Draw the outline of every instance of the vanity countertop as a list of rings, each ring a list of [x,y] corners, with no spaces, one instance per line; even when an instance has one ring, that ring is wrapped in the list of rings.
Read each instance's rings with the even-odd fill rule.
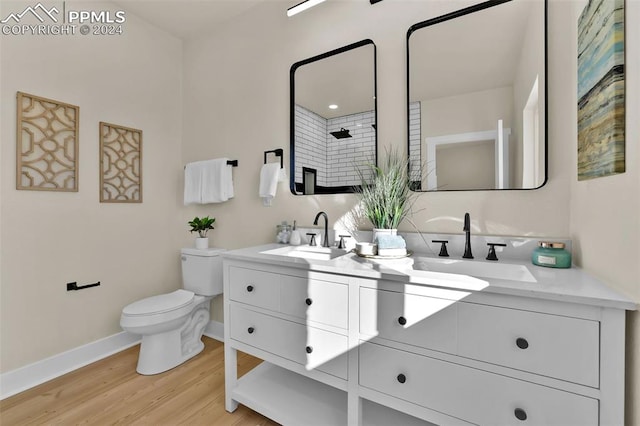
[[[321,260],[262,253],[267,251],[283,247],[283,244],[268,244],[223,252],[223,258],[297,268],[304,270],[345,275],[359,277],[446,288],[459,291],[496,293],[607,307],[630,310],[637,310],[636,303],[606,285],[580,268],[559,269],[536,266],[528,262],[513,260],[494,262],[483,260],[461,260],[453,258],[437,258],[430,254],[415,252],[412,256],[398,259],[376,259],[362,258],[351,252],[331,260]],[[459,262],[468,266],[494,268],[494,265],[511,265],[524,271],[526,275],[525,280],[517,280],[466,275],[429,270],[429,262]]]

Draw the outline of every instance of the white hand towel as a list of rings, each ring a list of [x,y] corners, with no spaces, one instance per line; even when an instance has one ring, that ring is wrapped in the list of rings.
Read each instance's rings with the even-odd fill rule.
[[[184,204],[199,204],[218,203],[226,201],[234,196],[232,176],[232,167],[227,164],[228,158],[215,159],[190,163],[186,165],[185,170]]]
[[[184,197],[184,205],[195,204],[201,203],[202,181],[201,176],[203,167],[201,163],[188,163],[185,167]]]
[[[227,164],[228,158],[221,158],[204,161],[204,165],[202,177],[202,198],[201,202],[204,204],[225,202],[234,196],[233,192],[232,171],[232,167]]]
[[[267,163],[262,166],[260,176],[259,195],[263,200],[263,205],[267,206],[271,206],[271,203],[276,194],[280,170],[280,163]]]

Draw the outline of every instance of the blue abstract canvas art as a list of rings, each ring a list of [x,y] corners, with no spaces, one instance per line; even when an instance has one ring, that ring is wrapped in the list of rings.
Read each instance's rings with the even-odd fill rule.
[[[625,81],[624,58],[624,0],[589,0],[578,21],[578,180],[585,180],[625,172]]]

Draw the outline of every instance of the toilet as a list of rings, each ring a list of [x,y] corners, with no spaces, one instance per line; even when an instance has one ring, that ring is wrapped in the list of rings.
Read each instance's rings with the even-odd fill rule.
[[[210,302],[213,297],[222,293],[223,285],[222,260],[220,255],[225,249],[203,249],[183,248],[181,251],[183,288],[170,293],[149,297],[127,305],[122,312],[120,322],[122,329],[128,332],[142,335],[139,358],[136,370],[143,375],[153,375],[172,369],[203,351],[204,345],[201,339],[205,328],[210,319]]]

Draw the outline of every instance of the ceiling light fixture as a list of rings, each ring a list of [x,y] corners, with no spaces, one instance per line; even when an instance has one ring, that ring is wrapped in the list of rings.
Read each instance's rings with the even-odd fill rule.
[[[287,16],[290,17],[325,1],[326,0],[305,0],[300,3],[292,7],[287,10]]]
[[[332,104],[328,106],[328,108],[333,110],[338,109],[338,105],[334,104]]]

